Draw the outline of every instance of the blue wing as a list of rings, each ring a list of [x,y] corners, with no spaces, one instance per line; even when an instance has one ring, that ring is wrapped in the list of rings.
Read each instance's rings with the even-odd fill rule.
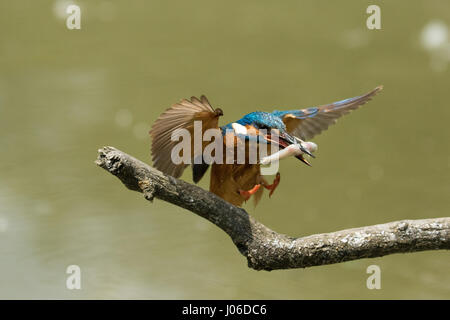
[[[366,94],[317,107],[285,111],[276,111],[272,112],[273,115],[281,118],[285,124],[287,131],[303,140],[307,140],[327,129],[331,125],[335,123],[338,118],[358,108],[367,102],[383,88],[382,86],[378,86],[373,90]]]

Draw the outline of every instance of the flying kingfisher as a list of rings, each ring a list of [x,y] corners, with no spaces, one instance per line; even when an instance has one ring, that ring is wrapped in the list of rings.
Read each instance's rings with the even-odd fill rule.
[[[379,86],[366,94],[332,103],[314,107],[284,111],[274,111],[270,113],[258,111],[250,113],[236,121],[220,127],[218,123],[219,117],[223,115],[223,111],[219,108],[214,109],[204,95],[199,98],[193,97],[189,100],[185,99],[173,105],[158,117],[150,131],[152,142],[151,152],[154,167],[165,173],[177,178],[181,176],[187,166],[192,165],[193,179],[196,184],[204,175],[207,170],[211,165],[210,191],[235,205],[240,206],[253,195],[256,206],[262,195],[265,188],[270,190],[269,196],[271,196],[281,181],[279,171],[270,185],[261,172],[261,166],[289,156],[293,156],[310,166],[306,156],[314,157],[313,153],[317,150],[317,145],[308,140],[325,130],[340,117],[358,108],[367,102],[383,88]],[[223,158],[231,146],[236,151],[239,146],[243,146],[247,151],[244,156],[245,161],[237,162],[235,158],[231,161],[206,162],[201,157],[200,161],[194,161],[198,154],[189,155],[190,162],[175,163],[172,158],[172,151],[177,143],[173,138],[174,133],[181,129],[187,130],[191,135],[191,150],[194,150],[195,122],[200,123],[201,135],[209,129],[216,129],[223,138]],[[257,147],[265,146],[270,150],[265,157],[259,156],[256,162],[251,160],[249,150],[251,142],[256,143]],[[202,140],[200,145],[202,153],[210,142]]]

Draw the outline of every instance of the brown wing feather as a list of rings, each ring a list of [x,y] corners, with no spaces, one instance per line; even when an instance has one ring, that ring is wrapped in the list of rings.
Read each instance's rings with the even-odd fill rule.
[[[176,177],[180,177],[185,169],[189,164],[174,164],[171,159],[171,152],[173,147],[180,142],[171,140],[172,134],[178,129],[186,129],[190,131],[192,139],[191,143],[193,146],[193,129],[194,121],[202,121],[202,135],[205,130],[212,128],[218,128],[218,119],[222,112],[220,109],[214,110],[205,96],[201,96],[200,99],[193,97],[189,100],[184,99],[173,105],[162,114],[158,118],[153,125],[150,133],[152,140],[151,154],[152,153],[153,166],[165,173]]]

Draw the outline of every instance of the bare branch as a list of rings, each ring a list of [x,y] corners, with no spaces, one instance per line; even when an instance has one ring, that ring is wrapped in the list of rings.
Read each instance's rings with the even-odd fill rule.
[[[242,255],[247,258],[249,267],[258,270],[267,270],[309,267],[337,263],[364,258],[382,257],[389,254],[442,249],[450,249],[450,217],[418,220],[405,220],[383,224],[297,238],[290,237],[273,231],[251,217],[244,209],[236,207],[213,194],[187,182],[168,176],[125,153],[112,147],[100,148],[96,164],[119,178],[127,188],[143,193],[147,200],[152,201],[155,197],[184,208],[210,221],[228,234]]]

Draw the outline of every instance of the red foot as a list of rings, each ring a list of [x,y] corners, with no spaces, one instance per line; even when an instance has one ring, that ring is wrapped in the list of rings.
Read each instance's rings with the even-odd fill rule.
[[[253,188],[247,191],[241,190],[239,190],[239,194],[247,201],[251,196],[252,195],[258,191],[261,186],[261,184],[256,184]]]
[[[270,190],[269,196],[270,198],[279,184],[280,182],[280,173],[278,173],[277,172],[276,177],[271,185],[264,185],[265,188],[269,190]]]

